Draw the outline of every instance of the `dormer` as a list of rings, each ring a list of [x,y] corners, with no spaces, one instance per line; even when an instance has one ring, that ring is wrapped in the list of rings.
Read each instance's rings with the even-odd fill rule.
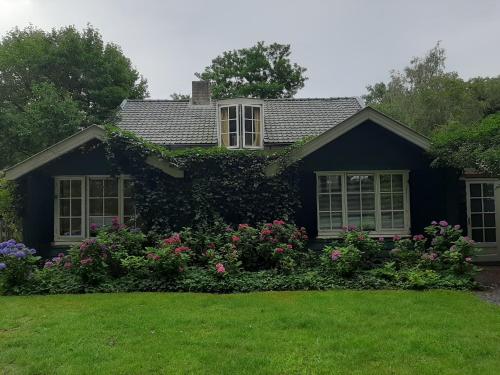
[[[219,145],[232,149],[263,149],[264,128],[263,113],[263,101],[258,99],[239,98],[237,99],[231,99],[221,100],[217,102],[217,111],[218,141]]]

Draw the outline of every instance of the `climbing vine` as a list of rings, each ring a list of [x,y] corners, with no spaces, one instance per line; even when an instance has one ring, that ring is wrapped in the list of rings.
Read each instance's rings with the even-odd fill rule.
[[[135,194],[137,209],[142,223],[145,228],[157,231],[177,230],[185,226],[199,226],[220,219],[230,224],[245,223],[251,224],[280,218],[294,222],[295,214],[300,205],[297,164],[282,169],[277,176],[269,177],[264,174],[265,167],[272,161],[279,161],[283,152],[271,153],[263,151],[231,150],[216,147],[206,148],[193,148],[181,150],[169,150],[163,147],[149,143],[134,135],[115,127],[108,127],[108,135],[106,143],[107,156],[118,173],[126,173],[135,178]],[[184,171],[184,178],[175,178],[145,163],[146,157],[155,155]]]

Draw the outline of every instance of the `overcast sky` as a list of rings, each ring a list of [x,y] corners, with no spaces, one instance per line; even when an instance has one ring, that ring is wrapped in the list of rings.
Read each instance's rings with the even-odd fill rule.
[[[440,0],[380,1],[260,0],[245,1],[157,0],[0,0],[0,35],[16,26],[23,27],[31,23],[44,29],[72,24],[80,28],[90,23],[100,30],[105,40],[119,44],[138,70],[148,79],[151,98],[168,98],[172,92],[189,93],[194,72],[202,70],[212,59],[223,51],[251,46],[257,41],[288,43],[292,45],[292,60],[308,69],[306,86],[297,96],[304,97],[358,96],[365,93],[365,86],[388,78],[389,70],[403,68],[413,56],[421,56],[440,39],[447,52],[449,69],[458,71],[465,79],[475,76],[496,76],[500,74],[500,0]]]

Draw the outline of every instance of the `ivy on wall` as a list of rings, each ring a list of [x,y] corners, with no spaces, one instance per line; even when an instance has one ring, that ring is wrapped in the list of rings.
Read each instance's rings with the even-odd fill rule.
[[[21,195],[19,191],[20,189],[17,183],[3,179],[0,179],[0,225],[1,227],[0,240],[5,240],[8,238],[2,238],[2,233],[10,238],[13,238],[19,241],[22,239],[22,233],[20,216],[21,204]]]
[[[130,133],[114,127],[108,127],[108,135],[106,143],[107,156],[117,173],[127,173],[135,179],[135,195],[137,208],[141,222],[146,229],[158,231],[177,230],[185,226],[199,226],[220,219],[230,224],[245,223],[253,224],[280,218],[291,222],[295,221],[295,214],[300,207],[298,168],[297,164],[286,168],[276,177],[265,177],[263,168],[272,161],[279,160],[286,151],[272,153],[252,150],[229,150],[219,147],[188,149],[173,151],[147,142]],[[184,171],[185,177],[180,179],[171,177],[163,172],[146,164],[145,159],[152,154],[158,156]]]

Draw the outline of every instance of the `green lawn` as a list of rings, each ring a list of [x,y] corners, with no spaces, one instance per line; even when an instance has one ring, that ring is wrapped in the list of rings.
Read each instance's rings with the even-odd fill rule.
[[[500,308],[481,301],[470,293],[437,291],[427,292],[384,291],[334,291],[330,292],[282,292],[229,295],[180,294],[126,294],[24,297],[0,297],[0,374],[152,374],[165,373],[268,374],[500,374]]]

